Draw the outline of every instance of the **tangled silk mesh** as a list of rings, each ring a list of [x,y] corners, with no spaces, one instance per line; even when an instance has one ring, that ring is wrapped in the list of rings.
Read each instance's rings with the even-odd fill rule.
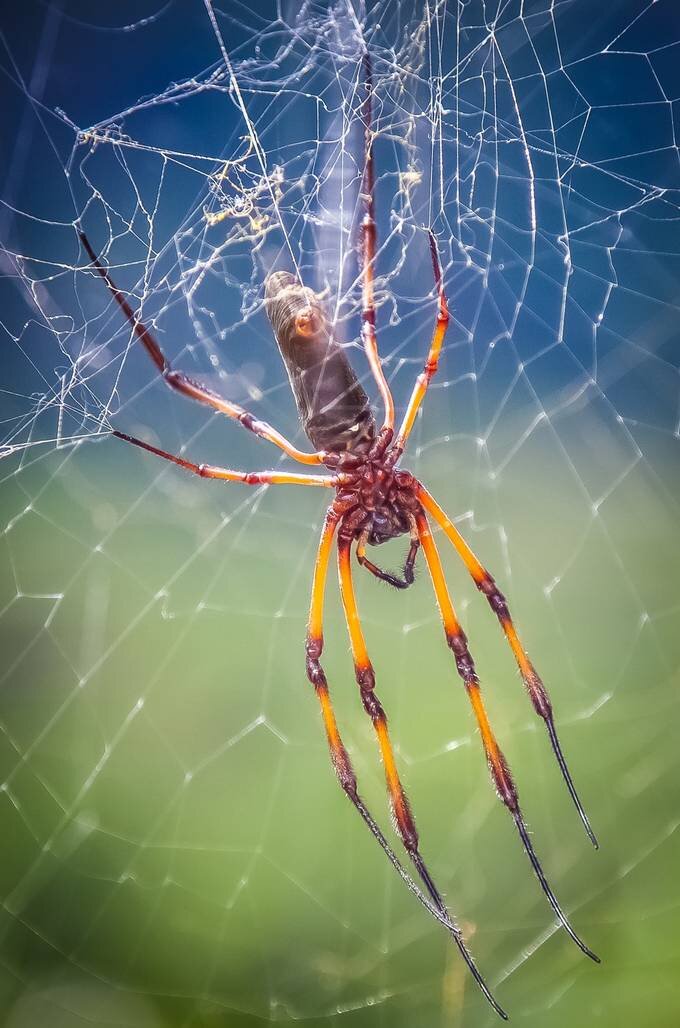
[[[357,575],[367,635],[426,857],[498,998],[522,1024],[677,1022],[677,855],[679,294],[680,20],[674,0],[570,0],[261,4],[137,4],[131,25],[110,5],[28,3],[4,21],[5,138],[2,226],[1,635],[2,1001],[5,1024],[217,1025],[299,1020],[321,1024],[491,1024],[494,1020],[445,935],[403,888],[335,786],[302,660],[307,597],[324,498],[294,490],[202,483],[111,438],[112,426],[193,458],[251,470],[282,464],[278,450],[166,390],[77,241],[82,228],[173,363],[305,445],[262,305],[264,277],[275,267],[295,271],[324,297],[355,369],[369,392],[374,388],[358,340],[360,293],[356,251],[362,169],[362,51],[372,53],[379,251],[376,265],[379,349],[400,414],[425,356],[436,308],[426,229],[437,233],[453,319],[441,362],[404,460],[430,486],[507,593],[524,642],[551,691],[568,759],[602,843],[599,855],[588,848],[493,617],[438,537],[499,736],[516,773],[535,843],[559,897],[604,964],[590,967],[557,931],[486,774],[476,733],[450,662],[425,574],[407,594],[394,594]],[[355,689],[333,581],[329,583],[325,662],[338,714],[368,802],[388,827],[379,761]],[[385,547],[387,566],[403,558],[398,541]]]

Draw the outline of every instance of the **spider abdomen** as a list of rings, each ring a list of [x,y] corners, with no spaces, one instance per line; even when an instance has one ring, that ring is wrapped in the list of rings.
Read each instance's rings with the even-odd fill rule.
[[[294,276],[286,272],[275,272],[267,278],[265,286],[265,307],[290,380],[302,426],[315,449],[338,453],[347,452],[366,453],[375,441],[376,429],[369,399],[358,381],[342,347],[335,341],[323,306],[314,292],[297,281]]]

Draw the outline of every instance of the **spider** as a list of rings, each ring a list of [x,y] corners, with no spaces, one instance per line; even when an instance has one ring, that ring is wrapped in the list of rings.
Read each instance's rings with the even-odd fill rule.
[[[300,420],[315,452],[300,451],[277,430],[170,365],[159,344],[118,289],[83,232],[78,234],[94,268],[100,275],[168,387],[239,422],[247,430],[279,447],[285,454],[304,465],[324,465],[332,474],[314,475],[281,471],[245,472],[189,461],[117,430],[112,434],[203,478],[257,485],[290,484],[335,489],[335,497],[327,508],[314,568],[306,643],[306,672],[319,701],[333,768],[341,787],[404,882],[425,908],[448,930],[486,999],[504,1020],[508,1017],[487,986],[420,853],[418,832],[392,749],[386,715],[375,689],[375,674],[367,650],[354,592],[351,558],[353,548],[359,564],[377,578],[400,590],[412,585],[417,556],[421,548],[429,571],[446,638],[476,719],[493,784],[511,816],[538,881],[559,922],[583,953],[599,964],[599,958],[577,935],[555,897],[531,842],[509,766],[491,728],[467,639],[451,602],[430,520],[442,529],[501,624],[536,713],[543,720],[561,773],[588,835],[596,849],[597,841],[576,791],[557,736],[550,699],[519,638],[502,593],[439,504],[420,481],[399,465],[416,417],[436,370],[450,318],[436,238],[428,232],[437,303],[436,320],[424,369],[418,376],[397,434],[393,400],[378,354],[374,294],[376,243],[372,111],[373,88],[370,58],[365,54],[362,114],[364,129],[364,166],[361,199],[364,211],[360,229],[363,347],[385,409],[382,425],[378,430],[371,404],[334,334],[320,297],[285,270],[271,273],[265,282],[265,307],[294,393]],[[362,705],[373,725],[383,763],[394,825],[424,889],[410,876],[361,798],[351,760],[339,732],[322,663],[324,594],[333,545],[336,543],[340,590]],[[401,575],[386,572],[368,558],[366,548],[406,534],[411,541]]]

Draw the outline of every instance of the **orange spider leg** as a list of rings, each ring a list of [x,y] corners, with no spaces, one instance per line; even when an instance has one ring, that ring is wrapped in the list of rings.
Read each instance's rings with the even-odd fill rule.
[[[183,372],[173,370],[154,336],[140,320],[100,261],[84,233],[80,232],[79,237],[93,265],[106,284],[110,292],[132,326],[134,332],[144,347],[163,379],[170,388],[192,399],[211,407],[230,418],[239,422],[243,427],[277,446],[293,459],[305,464],[318,464],[323,462],[325,454],[301,451],[292,444],[280,433],[266,422],[260,420],[240,406],[228,401],[209,388],[195,381]]]
[[[499,797],[511,814],[527,854],[544,893],[560,922],[572,939],[585,955],[599,963],[599,959],[579,937],[566,917],[548,883],[531,841],[519,804],[517,791],[509,767],[492,731],[483,701],[479,682],[472,657],[468,648],[467,639],[457,619],[448,591],[438,551],[425,514],[421,513],[416,515],[419,536],[432,581],[448,644],[454,655],[458,672],[462,679],[473,709],[480,732],[491,775]]]
[[[326,677],[320,662],[323,645],[323,607],[329,560],[338,523],[351,505],[336,502],[327,510],[315,564],[306,643],[306,672],[319,700],[333,767],[339,783],[402,880],[419,901],[451,934],[467,966],[484,995],[495,1011],[506,1021],[508,1016],[496,1001],[478,969],[457,927],[435,891],[436,898],[434,905],[409,875],[388,843],[382,831],[358,794],[356,776],[339,732],[330,696]]]
[[[314,687],[321,706],[322,714],[333,766],[341,786],[351,795],[356,794],[356,780],[348,754],[341,740],[329,694],[326,677],[320,664],[320,658],[323,648],[323,612],[326,580],[330,555],[340,515],[334,505],[327,510],[315,564],[306,645],[306,662],[307,674]]]
[[[328,487],[332,488],[343,484],[348,476],[341,474],[327,476],[268,471],[254,472],[242,472],[202,463],[197,464],[158,448],[137,438],[115,430],[113,435],[173,463],[190,472],[204,478],[238,482],[251,485],[272,484],[285,484]]]
[[[348,628],[356,675],[364,708],[373,723],[383,762],[390,801],[396,827],[406,849],[435,904],[443,913],[446,909],[442,899],[419,852],[418,834],[409,803],[400,780],[389,736],[385,712],[375,692],[375,675],[368,655],[357,608],[352,579],[350,555],[351,540],[340,536],[338,543],[338,567],[341,595]]]
[[[429,236],[430,248],[434,274],[438,297],[438,309],[436,322],[427,359],[422,373],[418,376],[403,420],[395,442],[397,460],[403,451],[428,387],[438,368],[439,357],[450,318],[447,300],[443,285],[441,268],[435,235],[430,231]]]
[[[555,727],[551,702],[541,679],[523,648],[510,615],[506,600],[490,574],[483,566],[443,510],[423,486],[418,486],[417,493],[419,500],[441,527],[463,561],[477,587],[486,597],[491,608],[496,614],[514,655],[524,683],[535,710],[545,723],[553,750],[564,780],[587,833],[594,846],[598,848],[597,840],[577,793],[563,754]]]
[[[374,183],[372,105],[373,92],[371,63],[369,53],[364,54],[365,87],[366,93],[363,104],[364,134],[365,138],[364,149],[365,159],[362,189],[365,211],[361,226],[362,317],[361,335],[368,362],[382,398],[385,409],[383,432],[392,432],[394,424],[394,404],[390,389],[385,377],[378,353],[375,325],[376,321],[374,294],[374,268],[377,234],[374,212]]]

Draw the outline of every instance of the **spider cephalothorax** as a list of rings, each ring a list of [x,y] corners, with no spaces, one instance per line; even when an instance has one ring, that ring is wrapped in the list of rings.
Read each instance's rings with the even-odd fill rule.
[[[413,582],[413,568],[419,544],[415,516],[419,508],[416,480],[409,472],[394,469],[394,451],[389,448],[391,432],[382,432],[365,458],[358,458],[353,454],[343,454],[338,461],[338,470],[343,473],[344,481],[338,492],[338,501],[349,506],[339,525],[339,538],[357,539],[357,555],[359,562],[379,578],[401,589]],[[405,534],[411,534],[411,545],[405,562],[402,579],[376,567],[365,555],[365,545],[376,546]]]
[[[449,316],[435,236],[429,233],[437,303],[436,321],[425,366],[416,381],[397,434],[394,429],[394,404],[377,351],[373,287],[376,235],[374,215],[371,105],[372,85],[369,55],[364,58],[366,93],[363,108],[365,132],[365,160],[362,190],[364,213],[361,228],[362,343],[385,409],[383,425],[378,431],[371,405],[332,329],[321,299],[289,272],[276,271],[267,278],[264,303],[291,383],[301,423],[316,451],[301,451],[273,427],[179,371],[173,371],[155,338],[145,327],[115,285],[82,232],[82,245],[166,383],[173,389],[226,415],[302,464],[325,465],[331,474],[313,475],[284,471],[246,472],[192,462],[120,432],[114,434],[201,477],[250,484],[294,484],[335,489],[336,496],[327,509],[316,559],[306,640],[306,669],[319,701],[331,757],[339,783],[409,889],[452,936],[474,978],[497,1013],[506,1016],[485,983],[421,856],[416,826],[397,767],[384,710],[375,691],[375,674],[367,650],[353,588],[351,554],[353,547],[359,563],[377,577],[400,589],[414,581],[414,566],[420,547],[430,574],[447,641],[474,714],[496,792],[511,815],[536,876],[559,921],[581,950],[597,962],[598,958],[576,934],[548,884],[530,838],[511,773],[490,724],[473,658],[451,601],[429,519],[435,521],[452,544],[502,627],[535,711],[543,721],[566,785],[593,844],[597,844],[577,795],[557,737],[550,701],[542,682],[520,642],[503,595],[441,507],[417,478],[397,467],[431,379],[435,375]],[[323,603],[330,557],[336,543],[340,588],[362,704],[374,727],[384,767],[394,824],[425,891],[411,878],[360,797],[355,773],[337,724],[321,659],[323,648]],[[410,546],[401,577],[382,571],[366,557],[366,547],[409,533]]]

